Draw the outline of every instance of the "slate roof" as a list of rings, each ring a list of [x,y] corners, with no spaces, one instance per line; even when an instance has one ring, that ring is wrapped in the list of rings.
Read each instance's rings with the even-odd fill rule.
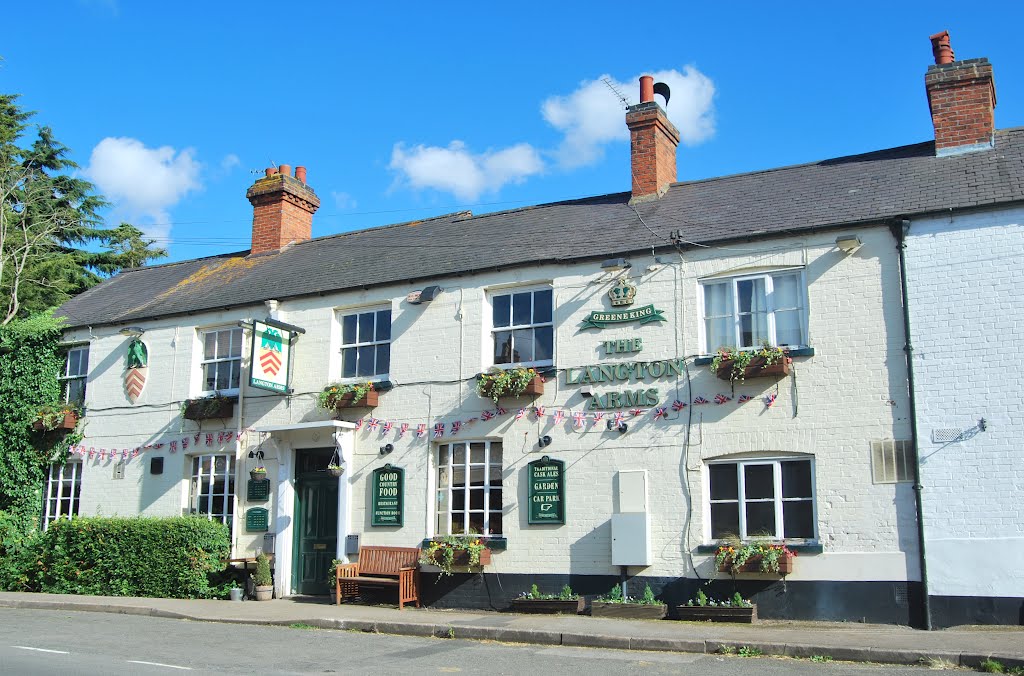
[[[628,192],[473,216],[466,212],[318,238],[290,246],[279,252],[248,257],[248,251],[126,271],[68,301],[59,310],[71,326],[116,324],[175,314],[196,312],[403,281],[426,280],[496,268],[597,258],[669,246],[670,233],[678,230],[682,242],[714,243],[881,221],[887,218],[1024,201],[1024,127],[997,131],[995,149],[937,158],[931,142],[770,170],[674,184],[661,199],[630,207]]]

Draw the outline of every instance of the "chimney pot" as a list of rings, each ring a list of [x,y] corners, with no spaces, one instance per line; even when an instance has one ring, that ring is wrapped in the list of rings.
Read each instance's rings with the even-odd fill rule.
[[[925,77],[926,92],[935,133],[935,151],[937,156],[942,156],[992,148],[994,144],[994,111],[996,100],[992,67],[987,58],[981,58],[955,61],[948,31],[943,31],[930,36],[935,64],[928,67]]]
[[[279,167],[279,172],[283,175],[287,176],[291,176],[291,169],[292,169],[291,165],[281,164]]]
[[[302,242],[311,239],[312,219],[321,203],[314,190],[305,184],[305,167],[296,167],[296,181],[283,178],[290,175],[291,166],[282,164],[278,168],[271,167],[266,170],[267,176],[258,180],[248,189],[246,196],[253,206],[253,220],[251,254],[258,254],[280,250],[291,242]]]
[[[640,99],[641,103],[650,102],[654,100],[654,91],[653,87],[654,83],[654,77],[647,75],[640,77],[640,86],[641,92]]]
[[[295,178],[305,185],[306,182],[306,166],[295,166]]]
[[[265,169],[265,174],[268,178],[269,177],[277,173],[278,171],[276,167],[269,167]]]
[[[943,31],[930,36],[935,65],[943,65],[953,63],[955,59],[954,53],[951,47],[950,38],[948,31]]]

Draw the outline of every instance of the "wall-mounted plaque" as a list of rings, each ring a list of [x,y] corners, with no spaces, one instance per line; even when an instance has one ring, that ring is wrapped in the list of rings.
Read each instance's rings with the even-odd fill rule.
[[[373,471],[371,481],[372,500],[371,521],[372,526],[403,526],[404,488],[404,469],[393,467],[389,464]]]
[[[527,467],[528,479],[528,524],[565,524],[564,462],[544,456],[542,459],[529,463]]]
[[[247,510],[245,516],[246,530],[250,532],[263,532],[268,531],[269,521],[269,514],[267,509],[258,507]]]

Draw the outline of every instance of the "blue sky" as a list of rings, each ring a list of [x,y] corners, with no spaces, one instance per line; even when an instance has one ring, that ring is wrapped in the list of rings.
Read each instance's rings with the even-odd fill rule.
[[[649,72],[673,85],[668,111],[685,137],[678,156],[680,181],[770,168],[930,140],[933,136],[922,80],[931,60],[929,34],[949,29],[957,58],[989,57],[995,67],[997,128],[1024,126],[1024,65],[1016,35],[1024,21],[1024,3],[998,1],[970,8],[964,2],[806,3],[436,3],[244,2],[148,2],[121,0],[43,0],[6,7],[4,40],[0,47],[0,92],[22,94],[21,103],[73,150],[73,160],[113,203],[108,222],[132,221],[168,245],[172,261],[246,249],[252,214],[244,192],[267,165],[303,165],[323,204],[313,220],[315,236],[469,209],[479,213],[630,189],[628,143],[622,108],[600,78],[608,76],[634,104],[639,100],[638,76]]]

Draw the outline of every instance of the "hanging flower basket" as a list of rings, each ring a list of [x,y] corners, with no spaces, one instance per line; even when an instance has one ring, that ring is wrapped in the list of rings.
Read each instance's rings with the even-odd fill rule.
[[[502,397],[534,397],[544,394],[544,378],[531,368],[514,368],[512,369],[495,369],[488,373],[478,376],[477,383],[477,391],[482,396],[497,401]]]
[[[344,468],[340,466],[329,465],[326,470],[328,476],[335,478],[341,477],[344,472]]]
[[[233,417],[235,398],[218,395],[212,395],[207,397],[186,400],[182,405],[182,414],[183,418],[196,421],[211,419],[224,419]]]
[[[258,467],[250,470],[250,478],[255,481],[261,480],[265,480],[267,477],[267,470],[262,467]]]

